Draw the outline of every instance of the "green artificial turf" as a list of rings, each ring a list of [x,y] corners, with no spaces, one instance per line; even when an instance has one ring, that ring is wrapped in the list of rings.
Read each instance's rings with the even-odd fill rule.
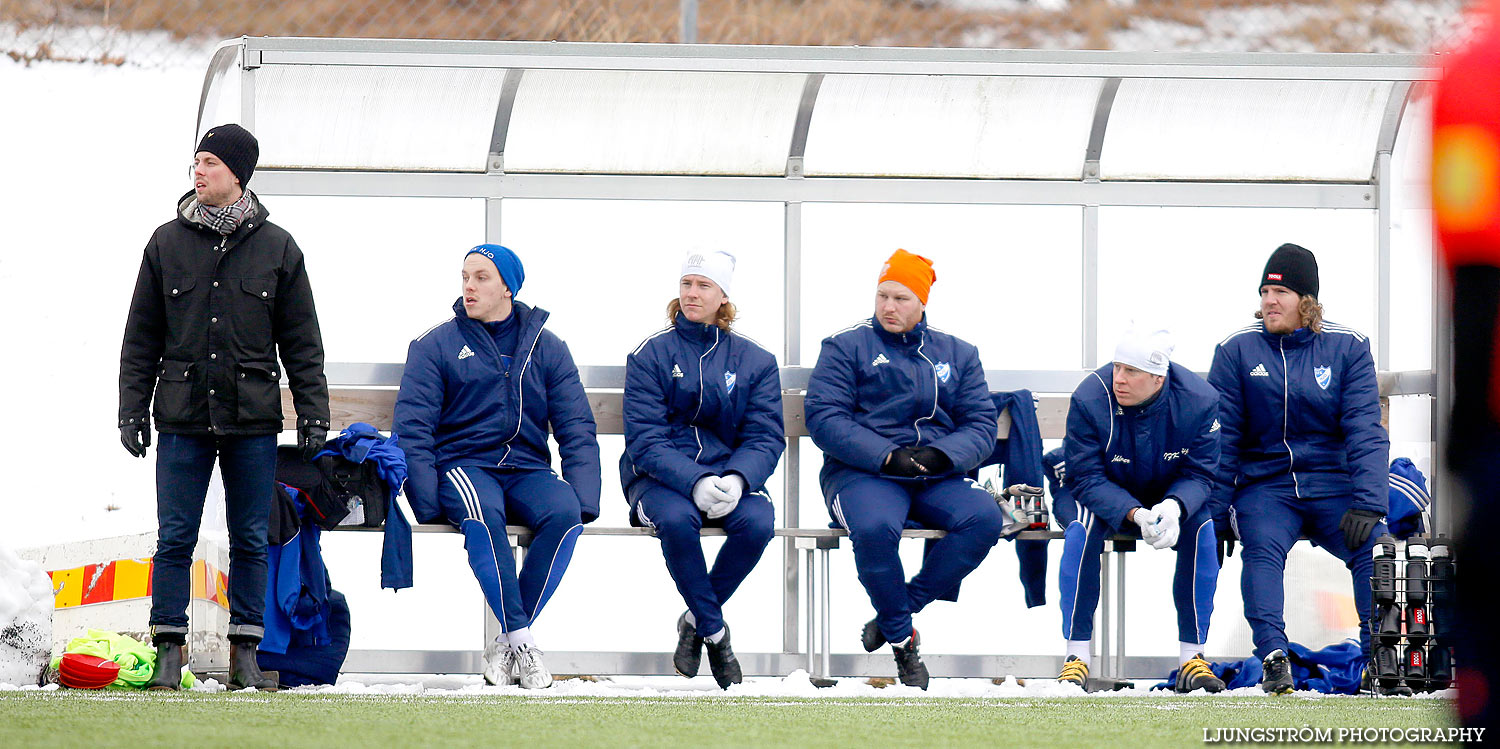
[[[1204,728],[1439,728],[1453,725],[1449,704],[1441,700],[1291,697],[1002,699],[705,697],[701,698],[446,696],[190,693],[174,694],[53,692],[0,692],[0,747],[247,747],[532,746],[757,746],[830,747],[951,745],[1109,747],[1204,746]]]

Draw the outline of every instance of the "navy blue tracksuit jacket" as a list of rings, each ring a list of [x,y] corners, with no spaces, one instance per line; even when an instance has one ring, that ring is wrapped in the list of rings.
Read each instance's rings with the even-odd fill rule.
[[[761,490],[775,469],[785,445],[780,378],[775,356],[754,342],[736,333],[724,333],[715,325],[692,323],[679,313],[675,324],[649,337],[628,357],[623,411],[626,448],[620,459],[621,486],[634,505],[631,489],[645,475],[687,497],[700,478],[734,472],[745,478],[747,493]]]
[[[821,478],[826,494],[831,480],[849,469],[877,475],[890,452],[901,446],[932,446],[942,451],[955,465],[951,475],[964,476],[995,451],[997,411],[990,395],[976,346],[927,325],[925,318],[910,332],[891,335],[873,317],[826,338],[808,386],[805,409],[809,433],[825,455]]]
[[[468,317],[460,299],[453,304],[455,317],[433,328],[411,343],[394,415],[393,429],[406,453],[408,473],[405,492],[418,522],[439,522],[445,517],[438,496],[440,476],[455,466],[550,471],[549,425],[560,446],[562,477],[578,496],[582,517],[586,522],[598,517],[601,488],[600,462],[594,418],[567,344],[546,328],[547,311],[517,302],[513,308],[521,327],[510,370],[503,368],[492,334],[479,322]]]
[[[1065,450],[1068,488],[1076,501],[1117,530],[1125,527],[1127,511],[1136,506],[1151,507],[1169,495],[1180,499],[1184,506],[1183,521],[1196,515],[1210,500],[1220,456],[1217,392],[1198,375],[1176,363],[1171,363],[1163,388],[1155,400],[1142,407],[1121,407],[1112,393],[1113,363],[1089,374],[1073,394],[1067,419]]]

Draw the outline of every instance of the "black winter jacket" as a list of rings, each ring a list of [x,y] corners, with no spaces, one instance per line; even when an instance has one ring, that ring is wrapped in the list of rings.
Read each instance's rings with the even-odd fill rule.
[[[184,434],[260,435],[282,431],[279,354],[287,374],[300,429],[305,424],[329,425],[328,388],[323,370],[324,354],[318,321],[302,253],[289,233],[268,221],[269,212],[256,197],[257,213],[226,237],[182,215],[194,198],[191,191],[179,200],[176,219],[158,228],[146,247],[125,329],[121,355],[119,426],[147,421],[148,405],[155,401],[151,411],[160,432]]]

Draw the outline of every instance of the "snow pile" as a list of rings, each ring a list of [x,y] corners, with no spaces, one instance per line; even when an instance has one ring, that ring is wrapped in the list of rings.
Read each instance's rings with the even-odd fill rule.
[[[9,548],[0,545],[0,684],[25,685],[38,684],[48,662],[51,646],[54,593],[48,576],[38,563],[20,560]]]

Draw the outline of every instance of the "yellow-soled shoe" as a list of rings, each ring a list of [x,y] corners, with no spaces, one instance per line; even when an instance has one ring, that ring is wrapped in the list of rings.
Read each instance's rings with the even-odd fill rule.
[[[1196,655],[1181,665],[1175,686],[1175,692],[1185,693],[1203,689],[1210,693],[1216,693],[1225,690],[1225,683],[1214,675],[1209,664],[1200,653]]]
[[[1082,689],[1088,679],[1089,669],[1087,662],[1074,655],[1069,655],[1064,663],[1057,681],[1078,685]]]

